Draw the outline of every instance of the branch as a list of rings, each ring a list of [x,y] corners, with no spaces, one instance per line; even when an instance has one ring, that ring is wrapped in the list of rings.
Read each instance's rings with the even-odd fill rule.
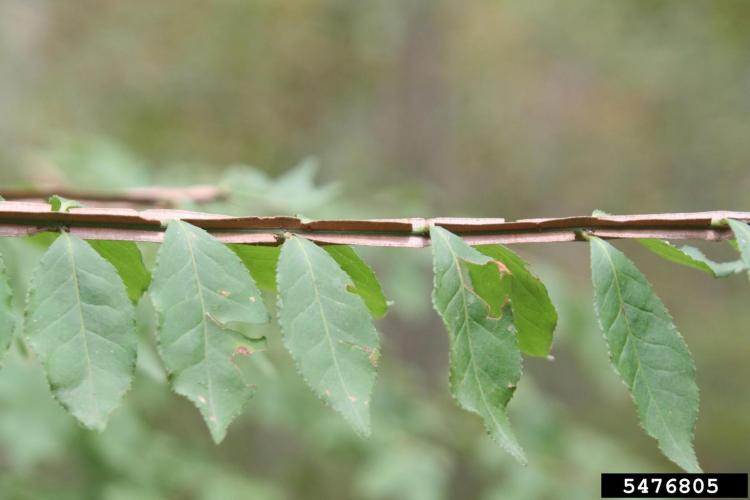
[[[204,203],[223,200],[227,194],[217,187],[208,185],[194,185],[181,187],[153,186],[130,188],[122,191],[100,192],[71,190],[63,188],[53,189],[0,189],[0,195],[7,200],[31,202],[47,201],[52,194],[83,202],[97,202],[112,206],[135,205],[148,205],[170,207],[186,202]]]
[[[248,216],[244,217],[169,209],[152,209],[141,211],[125,208],[78,208],[65,212],[52,212],[48,203],[0,202],[0,236],[23,236],[45,231],[68,230],[84,239],[123,240],[158,243],[162,240],[166,221],[180,219],[209,231],[222,242],[231,243],[277,245],[287,233],[299,234],[319,243],[391,247],[424,247],[429,245],[429,228],[435,224],[463,237],[469,244],[501,244],[583,241],[585,234],[607,239],[630,238],[691,239],[717,241],[733,238],[731,230],[720,221],[729,218],[750,222],[750,212],[714,211],[710,212],[592,216],[518,220],[508,222],[498,218],[425,218],[338,220],[310,220],[284,216],[264,217]]]

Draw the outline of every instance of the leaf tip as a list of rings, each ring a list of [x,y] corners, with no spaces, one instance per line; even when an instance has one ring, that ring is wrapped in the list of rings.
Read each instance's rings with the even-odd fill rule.
[[[212,440],[215,445],[218,445],[222,443],[226,436],[226,427],[220,426],[214,421],[210,421],[211,417],[212,418],[216,419],[215,415],[210,417],[207,417],[207,421]]]

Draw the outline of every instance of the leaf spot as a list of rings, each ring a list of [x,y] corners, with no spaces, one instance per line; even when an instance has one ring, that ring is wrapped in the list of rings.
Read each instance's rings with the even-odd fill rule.
[[[492,260],[493,263],[497,266],[499,271],[501,275],[512,275],[512,273],[505,264],[498,260]]]
[[[235,348],[234,353],[235,355],[248,356],[251,354],[250,350],[245,346],[240,345]]]

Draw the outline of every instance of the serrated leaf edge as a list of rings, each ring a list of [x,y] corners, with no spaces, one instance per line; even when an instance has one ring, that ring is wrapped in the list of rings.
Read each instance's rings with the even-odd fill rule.
[[[487,401],[480,383],[477,379],[477,385],[480,389],[483,404],[487,413],[491,416],[496,428],[501,435],[505,436],[506,440],[495,439],[492,431],[487,425],[486,420],[483,415],[477,414],[481,417],[487,431],[493,439],[522,465],[527,465],[528,461],[523,450],[512,431],[506,432],[498,423]],[[466,286],[465,279],[460,270],[459,260],[478,265],[483,265],[497,260],[483,254],[475,249],[480,255],[487,258],[474,261],[457,256],[448,242],[447,245],[455,259],[461,285],[464,289],[475,296],[479,301],[485,305],[489,317],[489,305],[469,287]],[[435,259],[433,257],[433,286],[432,301],[433,307],[443,321],[448,330],[448,324],[436,301],[436,293],[438,276]],[[472,355],[472,368],[475,378],[477,378],[476,368],[472,349],[470,348]],[[462,405],[451,390],[451,396],[461,408],[470,411]],[[465,306],[466,321],[469,322],[468,310]],[[522,375],[522,363],[520,364],[519,381]],[[449,349],[449,356],[452,360],[452,349]],[[454,363],[450,362],[451,371]],[[446,237],[438,232],[442,238]]]
[[[594,295],[593,306],[595,315],[606,344],[610,365],[623,384],[627,389],[634,406],[637,406],[634,394],[615,365],[613,354],[610,348],[596,302],[596,298]],[[639,426],[651,437],[657,441],[657,445],[659,449],[669,460],[681,467],[683,466],[678,464],[668,456],[662,446],[661,441],[646,428],[639,415],[637,415]],[[687,351],[690,355],[691,368],[694,375],[696,369],[692,355],[689,350],[687,344],[677,328],[672,329]],[[691,447],[697,468],[697,471],[688,471],[691,472],[702,472],[695,453],[694,446],[695,423],[689,432]],[[615,275],[615,279],[617,282],[617,275],[614,264],[605,247],[603,247]],[[664,310],[672,325],[675,325],[674,320],[665,305]],[[591,236],[589,241],[591,245],[596,242],[601,245],[601,239],[596,237]],[[651,291],[655,294],[653,286],[641,272],[645,282],[649,287]],[[620,303],[623,303],[622,296],[618,285],[617,289]],[[697,384],[695,384],[697,392],[698,402],[700,399],[700,390]],[[663,414],[660,408],[659,415],[664,423]],[[670,436],[673,442],[677,443],[670,430]],[[633,331],[630,327],[629,319],[627,320],[629,332]],[[630,332],[629,336],[636,337]],[[633,266],[637,268],[634,263],[630,261]],[[649,388],[649,396],[652,392]],[[654,400],[653,395],[650,400]],[[670,426],[665,426],[668,430]],[[626,255],[626,259],[630,260]],[[623,306],[620,306],[621,311]]]
[[[82,426],[87,429],[100,432],[104,431],[112,414],[117,410],[122,403],[122,400],[132,387],[134,381],[137,362],[137,347],[131,363],[129,367],[131,374],[128,383],[116,397],[120,401],[120,405],[114,406],[108,411],[104,413],[101,425],[90,425],[82,421],[73,411],[68,405],[58,398],[53,388],[47,372],[47,363],[40,361],[40,365],[44,368],[44,375],[50,394],[55,402],[57,403]],[[35,288],[35,279],[36,273],[32,272],[25,300],[23,317],[25,325],[29,317],[29,300],[32,292]],[[119,274],[112,264],[106,259],[102,257],[89,245],[89,246],[104,263],[111,268],[122,286],[126,297],[128,296],[126,287]],[[72,253],[72,246],[68,238],[67,245],[70,250],[70,256],[73,261],[74,277],[78,299],[78,308],[81,309],[80,291],[78,285],[78,278],[75,272],[75,263]],[[131,315],[132,332],[134,336],[136,333],[136,328],[135,313]],[[29,349],[38,358],[25,332],[23,336]],[[67,232],[61,231],[60,237],[69,238],[70,236]],[[41,263],[41,259],[37,264],[37,268]],[[128,303],[132,305],[128,297]],[[85,243],[88,244],[85,240],[81,240]],[[46,251],[42,258],[46,255]]]
[[[157,351],[166,371],[170,390],[174,393],[189,400],[199,411],[210,432],[213,442],[218,445],[225,439],[229,426],[238,416],[242,414],[247,405],[254,395],[256,386],[246,384],[252,392],[246,397],[234,412],[230,413],[231,417],[224,429],[219,429],[210,423],[210,418],[204,415],[201,401],[189,395],[177,391],[172,382],[174,374],[163,361],[163,355],[161,337],[159,333],[162,327],[163,311],[154,303],[154,310],[157,316],[157,333],[156,337]],[[204,346],[207,341],[206,326],[206,321],[210,319],[210,313],[206,312],[205,303],[202,297],[202,286],[197,273],[197,269],[189,233],[185,230],[182,224],[190,224],[179,219],[173,219],[169,223],[177,222],[178,227],[186,236],[193,264],[194,275],[201,297],[201,302],[203,309],[202,322],[204,334]],[[153,268],[157,269],[162,257],[161,252],[158,251]],[[246,269],[240,259],[228,246],[227,248],[240,263],[243,269]],[[246,270],[251,281],[255,283],[250,273]],[[149,288],[154,283],[152,278]],[[206,232],[210,237],[214,238],[210,233]],[[217,240],[220,244],[224,244]]]
[[[299,362],[292,356],[297,372],[314,394],[327,406],[338,413],[353,426],[354,430],[360,437],[365,438],[369,437],[371,433],[371,427],[364,424],[364,420],[360,417],[361,426],[354,422],[347,416],[337,410],[332,401],[318,391],[303,373]],[[276,276],[277,290],[277,306],[280,312],[284,308],[280,289],[278,289],[279,279],[279,267],[277,264]],[[291,349],[287,343],[286,329],[281,321],[279,321],[279,326],[282,332],[282,338],[285,348],[291,354]],[[326,252],[328,256],[349,280],[345,285],[353,286],[353,282],[348,274],[341,267],[332,256]],[[310,260],[304,247],[300,244],[300,246],[305,256],[307,264],[314,281],[315,274]],[[326,337],[333,356],[335,361],[337,357],[333,355],[334,351],[331,338],[326,327]],[[319,306],[322,318],[325,317],[319,297],[318,287],[316,285],[316,301]],[[351,293],[362,303],[362,307],[369,312],[369,310],[362,297],[355,293]],[[337,365],[337,371],[343,387],[347,386]],[[356,408],[351,401],[348,390],[345,389],[351,408]],[[294,240],[302,237],[296,235],[286,239],[287,241]],[[377,379],[378,370],[374,370],[375,378],[373,381],[373,386]],[[369,402],[372,396],[372,389],[365,400]],[[377,332],[373,324],[373,329]],[[380,352],[379,347],[377,352]]]

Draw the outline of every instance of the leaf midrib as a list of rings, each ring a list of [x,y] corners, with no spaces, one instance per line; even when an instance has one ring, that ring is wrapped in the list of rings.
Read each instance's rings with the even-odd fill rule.
[[[203,331],[204,349],[204,361],[208,356],[209,345],[208,338],[208,331],[206,319],[207,310],[203,293],[203,288],[198,271],[192,243],[190,240],[190,234],[181,224],[177,225],[185,236],[186,244],[191,260],[191,264],[195,278],[196,285],[201,306],[201,322]],[[213,382],[210,369],[208,363],[204,363],[207,380],[208,397],[210,413],[209,419],[213,429],[216,423],[211,417],[216,420],[217,418],[213,393]]]
[[[323,308],[321,299],[313,267],[307,251],[301,241],[295,238],[295,242],[299,245],[300,250],[301,250],[308,268],[315,296],[314,301],[318,306],[324,328],[324,332],[339,380],[347,398],[347,400],[361,426],[361,429],[366,429],[364,422],[358,410],[351,399],[352,397],[342,375],[336,354],[333,344],[329,327],[325,312]]]
[[[594,240],[603,250],[609,264],[612,270],[613,279],[618,298],[619,310],[625,321],[628,334],[627,340],[633,338],[638,341],[638,337],[634,334],[628,317],[624,307],[625,302],[620,291],[620,283],[615,265],[606,247],[599,240]],[[649,395],[649,407],[653,402],[657,412],[668,435],[678,449],[682,449],[682,447],[675,438],[670,428],[665,419],[661,408],[654,396],[647,378],[641,377]],[[636,342],[632,342],[636,357],[637,365],[633,380],[633,388],[638,380],[637,376],[641,371],[641,363],[640,356]],[[623,352],[626,346],[623,345]]]
[[[76,304],[79,315],[81,327],[78,334],[83,336],[84,353],[86,360],[86,368],[89,380],[90,396],[95,412],[97,419],[100,417],[101,411],[95,391],[93,375],[91,364],[90,349],[89,349],[87,332],[82,306],[82,300],[80,292],[80,287],[77,268],[71,240],[68,234],[63,232],[68,252],[69,261],[71,266],[73,283],[75,291]]]
[[[470,331],[470,317],[468,309],[468,303],[466,293],[473,293],[467,286],[463,275],[460,268],[460,259],[454,251],[446,237],[439,233],[453,257],[456,272],[459,278],[460,286],[463,291],[461,294],[464,313],[464,323],[466,331],[466,336],[471,356],[471,361],[472,371],[479,390],[482,402],[496,429],[507,439],[509,439],[507,434],[503,431],[502,427],[497,420],[487,400],[481,383],[479,379],[475,360],[475,356]]]

